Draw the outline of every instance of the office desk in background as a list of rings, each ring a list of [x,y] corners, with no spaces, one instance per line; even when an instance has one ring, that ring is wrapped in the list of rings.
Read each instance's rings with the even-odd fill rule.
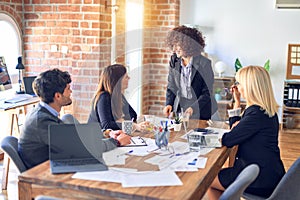
[[[74,173],[64,174],[59,174],[53,175],[50,171],[50,163],[47,161],[19,175],[18,187],[20,200],[30,200],[38,195],[46,195],[63,198],[74,199],[174,199],[201,199],[228,157],[231,150],[225,147],[217,148],[204,156],[208,158],[205,169],[200,169],[196,172],[176,172],[183,184],[182,186],[144,187],[123,188],[120,183],[105,182],[76,179],[71,178]],[[128,157],[124,167],[135,168],[142,171],[149,170],[158,170],[158,166],[143,162],[147,159],[153,156],[153,154],[144,157],[132,156]],[[170,141],[182,140],[179,138],[185,133],[183,132],[171,132],[170,137]],[[200,127],[199,123],[190,123],[188,127],[199,127],[203,128],[203,123]],[[144,133],[143,136],[148,137]]]
[[[3,113],[7,115],[9,124],[7,132],[1,132],[2,135],[4,137],[8,135],[13,135],[13,131],[15,125],[19,133],[18,116],[20,112],[20,108],[25,116],[26,112],[26,106],[33,105],[39,102],[39,98],[37,97],[31,97],[31,98],[15,103],[4,103],[4,98],[0,103],[0,112],[5,112]],[[0,150],[0,155],[4,160],[3,168],[2,181],[2,189],[5,190],[7,186],[8,177],[9,165],[10,161],[8,157]],[[18,135],[15,136],[18,137]],[[5,126],[0,126],[3,127]]]

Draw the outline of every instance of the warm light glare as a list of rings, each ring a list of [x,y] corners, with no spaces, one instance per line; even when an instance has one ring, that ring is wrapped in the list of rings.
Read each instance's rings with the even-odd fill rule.
[[[17,59],[19,55],[18,52],[18,38],[17,34],[12,25],[5,21],[0,21],[0,47],[0,56],[4,56],[8,71],[10,75],[14,74],[18,74],[18,70],[15,69],[15,68],[17,64]]]

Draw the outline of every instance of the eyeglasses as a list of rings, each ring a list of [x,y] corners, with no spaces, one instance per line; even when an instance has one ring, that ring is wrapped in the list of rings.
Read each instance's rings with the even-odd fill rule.
[[[236,86],[240,84],[237,80],[234,84]]]
[[[171,158],[175,156],[182,156],[190,153],[189,151],[181,153],[176,153],[174,147],[172,145],[168,145],[165,150],[167,151],[163,152],[159,152],[161,153],[157,155],[162,156],[169,156],[169,158]]]

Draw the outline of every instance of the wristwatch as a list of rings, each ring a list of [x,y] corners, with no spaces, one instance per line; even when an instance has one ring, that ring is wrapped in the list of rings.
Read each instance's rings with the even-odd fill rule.
[[[110,138],[110,137],[109,133],[113,130],[111,129],[107,129],[103,131],[103,137],[106,138]]]

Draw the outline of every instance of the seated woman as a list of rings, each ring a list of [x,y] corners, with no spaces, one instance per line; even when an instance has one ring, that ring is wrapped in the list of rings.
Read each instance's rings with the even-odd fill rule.
[[[235,99],[234,109],[240,108],[240,101],[241,97],[247,101],[246,108],[241,117],[239,116],[230,116],[229,121],[230,121],[231,131],[224,134],[222,138],[222,144],[230,148],[238,144],[238,149],[233,167],[225,168],[221,170],[211,185],[207,192],[209,199],[218,199],[222,193],[236,178],[239,174],[246,166],[254,163],[259,166],[260,172],[257,178],[245,191],[248,193],[264,197],[269,197],[285,173],[285,170],[280,155],[280,150],[278,146],[278,141],[279,123],[277,114],[278,110],[278,105],[275,100],[269,74],[263,67],[253,66],[249,66],[241,69],[237,72],[236,77],[237,82],[231,89]]]
[[[123,120],[131,120],[136,122],[137,118],[137,114],[127,101],[123,94],[125,90],[128,86],[129,77],[125,66],[119,64],[116,64],[105,67],[103,71],[99,82],[97,90],[94,97],[92,101],[92,108],[91,112],[89,116],[88,122],[98,122],[103,129],[110,129],[117,130],[122,129],[121,124]],[[140,130],[144,122],[134,125],[134,129]]]

